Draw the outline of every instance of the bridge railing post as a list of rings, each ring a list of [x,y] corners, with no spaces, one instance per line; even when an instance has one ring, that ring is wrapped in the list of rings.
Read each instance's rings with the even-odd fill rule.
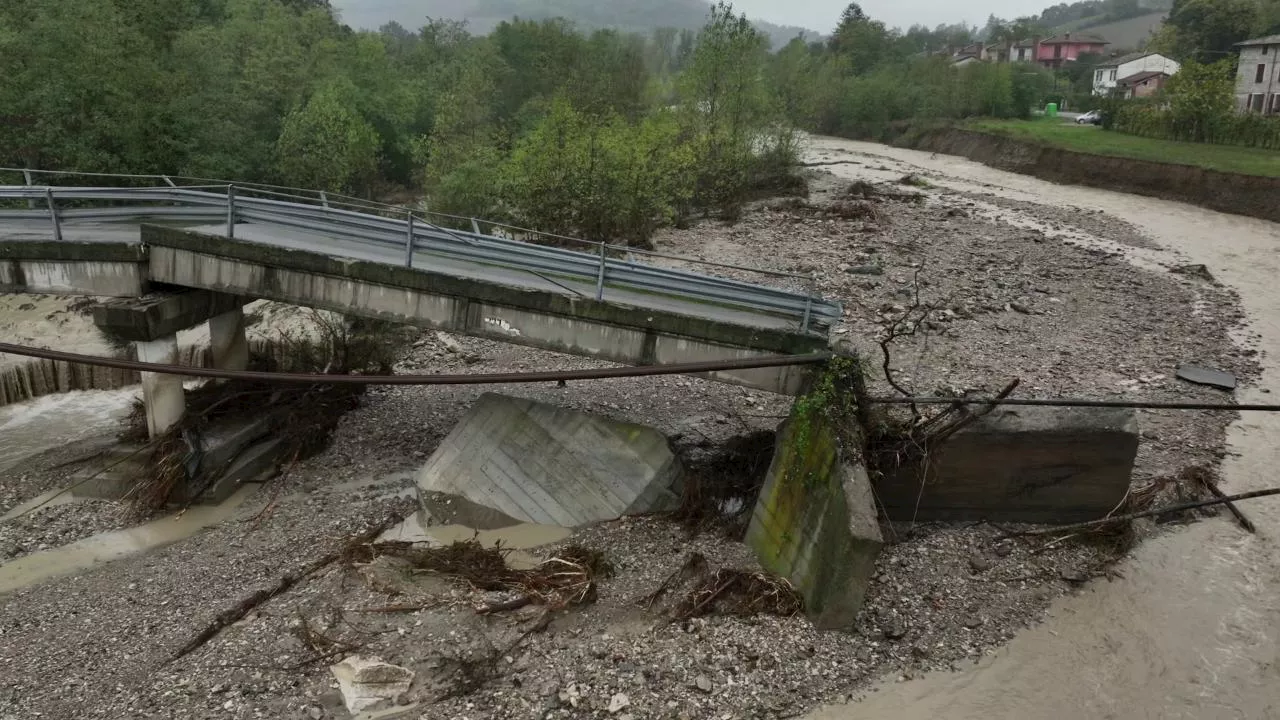
[[[405,266],[409,268],[413,268],[413,258],[415,239],[414,216],[411,210],[407,214],[407,229],[405,259]]]
[[[472,217],[471,219],[471,224],[474,234],[478,235],[482,234],[480,227],[476,218]]]
[[[61,242],[63,238],[60,225],[60,221],[51,188],[45,187],[45,195],[52,224],[55,241]]]
[[[607,258],[606,256],[607,244],[602,241],[599,246],[599,263],[596,292],[596,301],[602,301],[604,295]]]
[[[29,187],[33,186],[33,181],[31,172],[27,169],[23,170],[24,181],[25,185]],[[27,203],[29,209],[36,209],[37,205],[35,199],[28,199]]]
[[[227,221],[226,234],[228,238],[234,239],[235,235],[235,206],[236,190],[234,185],[227,185]]]
[[[805,308],[802,326],[802,332],[807,333],[809,329],[814,298],[816,294],[817,277],[816,273],[812,274],[807,288]]]

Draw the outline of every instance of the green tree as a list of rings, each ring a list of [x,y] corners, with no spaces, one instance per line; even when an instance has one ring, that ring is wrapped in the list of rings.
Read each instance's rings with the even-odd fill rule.
[[[769,82],[774,91],[780,110],[789,121],[798,126],[812,127],[816,120],[817,104],[817,71],[819,61],[803,38],[795,38],[774,56],[769,66]]]
[[[1165,88],[1169,119],[1177,138],[1198,142],[1209,142],[1214,138],[1219,127],[1232,117],[1234,108],[1234,61],[1224,60],[1210,64],[1203,64],[1192,61],[1184,63],[1178,73],[1171,77]]]
[[[163,159],[163,147],[153,142],[160,132],[158,119],[147,110],[161,90],[160,73],[145,38],[132,27],[111,0],[90,0],[69,4],[52,0],[33,0],[29,2],[0,4],[0,115],[4,115],[4,130],[0,134],[0,154],[6,163],[54,169],[129,172],[145,171]]]
[[[349,100],[355,93],[354,87],[346,84],[337,84],[317,92],[304,106],[286,117],[275,153],[279,176],[283,182],[297,186],[341,192],[367,189],[377,170],[379,139],[375,129],[353,109]]]
[[[854,2],[845,9],[838,25],[829,43],[831,51],[847,58],[850,71],[860,75],[869,71],[889,55],[891,36],[883,23],[869,18],[858,3]]]
[[[1234,53],[1236,43],[1248,39],[1258,21],[1259,7],[1257,0],[1175,0],[1166,24],[1153,43],[1153,49],[1166,52],[1177,58],[1212,62]]]
[[[645,244],[656,228],[673,220],[692,195],[692,153],[678,142],[679,126],[668,113],[657,113],[637,126],[618,116],[603,117],[580,112],[567,100],[559,97],[536,128],[519,142],[504,170],[501,191],[518,221],[554,233],[579,235],[592,240]]]
[[[698,199],[703,205],[729,208],[737,205],[750,185],[754,151],[762,133],[776,118],[765,79],[765,68],[768,58],[767,39],[756,31],[745,15],[735,15],[731,6],[722,2],[712,8],[710,19],[700,34],[691,65],[681,78],[684,123],[695,140],[701,176],[698,189]]]

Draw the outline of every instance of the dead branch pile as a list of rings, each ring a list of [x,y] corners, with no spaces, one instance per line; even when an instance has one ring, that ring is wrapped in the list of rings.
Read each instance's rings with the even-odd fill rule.
[[[206,383],[186,394],[186,411],[180,423],[149,443],[145,407],[136,400],[120,438],[123,442],[148,443],[149,471],[126,496],[137,518],[148,518],[176,500],[194,502],[216,479],[217,468],[199,468],[199,443],[201,435],[217,422],[269,418],[283,445],[282,456],[295,461],[308,458],[326,447],[344,414],[356,408],[366,388],[352,385],[277,385],[260,379]],[[250,369],[261,371],[286,371],[344,375],[353,373],[392,374],[394,356],[407,337],[402,328],[378,322],[314,312],[312,321],[319,334],[319,338],[281,332],[279,356],[257,355],[251,358]]]
[[[844,196],[848,198],[872,201],[888,201],[920,203],[925,199],[923,194],[915,192],[900,190],[890,185],[884,184],[876,184],[862,180],[851,183],[844,191]]]
[[[652,593],[644,598],[641,604],[650,610],[662,599],[679,593],[679,598],[666,613],[670,620],[680,620],[711,615],[729,615],[739,617],[749,617],[764,614],[789,617],[804,611],[803,598],[787,580],[767,573],[727,568],[713,568],[702,553],[691,553],[681,567],[673,573]]]
[[[863,220],[877,224],[883,224],[886,218],[875,204],[865,201],[851,201],[843,200],[835,202],[823,209],[827,214],[849,220]]]
[[[380,555],[386,555],[407,560],[415,569],[460,579],[477,590],[510,592],[518,594],[518,599],[504,604],[502,608],[484,608],[482,612],[513,609],[529,604],[538,604],[552,611],[596,601],[597,580],[612,575],[613,569],[601,552],[574,545],[569,546],[531,570],[512,569],[506,562],[507,551],[499,547],[486,547],[474,539],[439,547],[425,547],[411,543],[382,543],[361,549],[367,551],[363,556],[350,559],[367,562]]]

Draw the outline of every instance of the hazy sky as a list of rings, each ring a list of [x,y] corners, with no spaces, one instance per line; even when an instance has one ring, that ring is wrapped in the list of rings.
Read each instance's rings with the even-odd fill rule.
[[[982,27],[991,13],[1006,19],[1018,16],[1037,14],[1046,7],[1056,4],[1059,0],[860,0],[860,4],[868,15],[889,25],[905,28],[917,22],[931,27],[941,23],[955,23],[963,21]],[[750,15],[775,23],[806,27],[826,33],[833,29],[849,0],[734,0],[734,7]]]

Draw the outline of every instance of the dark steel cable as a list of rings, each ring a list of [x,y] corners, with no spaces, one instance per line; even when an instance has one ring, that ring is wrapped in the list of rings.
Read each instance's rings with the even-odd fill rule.
[[[1139,400],[1119,401],[1080,399],[1023,399],[920,397],[872,397],[867,400],[873,404],[898,405],[918,404],[923,405],[985,405],[1106,408],[1229,411],[1249,411],[1272,412],[1280,411],[1280,404],[1244,404],[1148,401]]]
[[[815,353],[803,355],[775,355],[756,358],[633,367],[629,366],[570,371],[554,371],[515,373],[449,375],[339,375],[225,370],[140,362],[131,360],[93,356],[5,343],[0,343],[0,352],[29,357],[79,364],[152,373],[219,379],[250,380],[297,384],[402,385],[460,385],[533,383],[667,375],[819,364],[832,359],[832,353]]]

